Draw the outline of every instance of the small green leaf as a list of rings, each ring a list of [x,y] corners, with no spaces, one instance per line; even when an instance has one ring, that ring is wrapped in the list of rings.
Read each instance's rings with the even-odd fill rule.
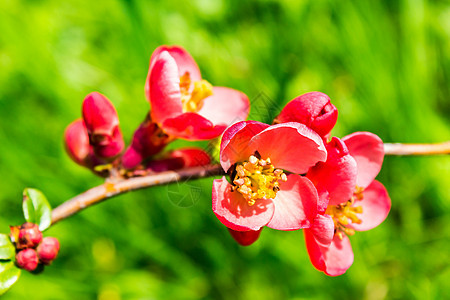
[[[0,234],[0,260],[4,260],[11,259],[15,254],[15,248],[10,240],[9,236],[5,234]]]
[[[49,203],[43,193],[36,189],[28,188],[23,191],[23,208],[24,216],[27,222],[38,224],[41,231],[43,231],[48,228],[51,224],[51,207]]]
[[[20,269],[16,267],[12,261],[9,261],[5,262],[0,262],[0,296],[7,292],[11,286],[15,284],[18,279],[20,275],[21,271]]]

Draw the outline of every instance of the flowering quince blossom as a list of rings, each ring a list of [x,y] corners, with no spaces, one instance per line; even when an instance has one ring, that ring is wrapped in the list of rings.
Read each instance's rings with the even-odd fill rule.
[[[172,136],[190,140],[206,140],[219,137],[228,125],[246,119],[249,111],[249,101],[246,95],[234,89],[223,87],[214,87],[201,77],[200,71],[195,61],[186,50],[178,46],[160,46],[152,53],[146,84],[146,95],[151,105],[151,119],[161,127],[163,131]]]
[[[309,227],[317,213],[317,203],[318,197],[315,187],[308,178],[298,175],[304,173],[319,161],[326,161],[326,149],[320,136],[304,125],[299,123],[285,123],[270,126],[266,124],[254,121],[243,121],[230,126],[224,133],[221,144],[220,159],[221,166],[230,175],[231,184],[224,177],[214,180],[212,192],[212,208],[214,213],[223,224],[230,229],[232,236],[243,245],[249,244],[258,238],[260,229],[264,226],[280,230],[293,230]],[[284,170],[293,174],[286,174]]]
[[[384,155],[383,143],[379,137],[369,132],[357,132],[345,137],[341,141],[334,137],[327,147],[329,155],[327,161],[323,163],[319,163],[310,170],[307,175],[316,185],[319,194],[326,195],[329,201],[325,211],[317,215],[312,226],[304,231],[307,249],[312,263],[317,269],[331,276],[337,276],[343,274],[353,264],[353,253],[348,236],[352,235],[357,231],[363,231],[371,229],[382,223],[388,215],[391,205],[391,201],[386,190],[382,184],[374,179],[381,169]],[[349,157],[349,154],[356,164],[355,166]],[[341,165],[341,169],[335,167]]]

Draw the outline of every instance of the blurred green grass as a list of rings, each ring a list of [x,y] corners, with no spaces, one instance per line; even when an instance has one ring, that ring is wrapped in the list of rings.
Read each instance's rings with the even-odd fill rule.
[[[148,110],[144,94],[144,84],[151,52],[160,44],[179,44],[186,48],[198,62],[204,78],[214,84],[232,87],[244,91],[254,103],[250,118],[269,122],[286,102],[302,93],[315,90],[327,93],[339,110],[339,121],[333,133],[337,136],[363,130],[375,132],[386,142],[439,142],[450,139],[450,6],[448,1],[236,1],[125,1],[3,0],[0,4],[0,212],[0,232],[8,232],[8,225],[21,223],[21,192],[26,186],[42,189],[54,207],[71,197],[102,182],[87,171],[73,164],[64,153],[62,137],[66,125],[79,116],[83,97],[91,91],[102,91],[116,106],[127,141]],[[380,227],[351,237],[356,261],[344,276],[336,278],[327,277],[312,267],[306,253],[301,232],[282,232],[266,229],[257,243],[249,248],[238,247],[212,213],[210,206],[211,179],[189,182],[202,195],[193,206],[179,207],[166,195],[175,187],[159,187],[124,195],[91,208],[51,228],[47,233],[59,238],[62,245],[60,258],[40,276],[24,274],[4,299],[317,299],[344,298],[371,299],[442,299],[448,297],[450,232],[450,158],[442,157],[387,157],[379,178],[389,190],[393,204],[389,217]],[[190,193],[193,188],[184,187],[183,193]]]

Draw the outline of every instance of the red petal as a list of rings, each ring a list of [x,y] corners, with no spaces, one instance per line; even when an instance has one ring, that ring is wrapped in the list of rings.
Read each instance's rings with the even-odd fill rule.
[[[282,110],[275,120],[276,123],[297,122],[304,124],[312,129],[322,136],[324,136],[328,134],[334,126],[337,120],[338,111],[334,105],[330,103],[330,98],[325,94],[318,92],[311,92],[302,95],[290,101]]]
[[[220,162],[224,170],[227,172],[232,165],[237,162],[247,160],[251,154],[252,155],[255,150],[248,147],[249,142],[252,137],[265,129],[269,127],[269,125],[255,121],[244,121],[235,124],[227,128],[222,136],[220,156]]]
[[[311,230],[313,233],[315,239],[318,244],[323,247],[328,247],[331,243],[333,239],[334,233],[334,223],[332,218],[328,215],[323,215],[317,214],[315,219],[311,228]]]
[[[317,192],[311,181],[305,177],[300,176],[296,174],[289,174],[287,182],[281,182],[279,191],[273,200],[275,207],[275,211],[271,220],[267,225],[268,227],[279,230],[295,230],[303,228],[309,228],[314,219],[317,214]]]
[[[111,102],[103,95],[97,92],[92,92],[86,96],[83,102],[82,109],[83,118],[87,129],[90,134],[95,135],[102,135],[111,136],[115,128],[119,125],[119,121],[116,110]]]
[[[195,61],[189,53],[183,48],[179,46],[168,46],[164,45],[155,49],[151,57],[150,64],[150,70],[153,67],[157,57],[164,51],[168,52],[176,62],[178,69],[180,75],[184,75],[186,71],[189,72],[191,81],[198,81],[202,79],[199,68]]]
[[[333,137],[331,141],[326,145],[328,156],[326,162],[321,162],[319,163],[308,171],[307,176],[315,185],[319,194],[319,198],[322,199],[328,197],[330,205],[336,205],[347,201],[352,197],[355,188],[357,172],[357,166],[355,160],[349,153],[346,146],[340,139]],[[326,207],[321,207],[319,210],[323,212]]]
[[[275,167],[287,170],[294,173],[306,173],[310,167],[314,165],[319,161],[325,161],[327,154],[323,141],[319,135],[303,124],[291,122],[292,123],[284,123],[270,126],[253,137],[249,144],[249,148],[257,150],[263,159],[270,158]]]
[[[338,276],[344,274],[348,268],[352,265],[354,257],[350,242],[347,236],[344,235],[342,240],[336,235],[329,247],[323,247],[318,244],[317,243],[311,230],[305,230],[305,239],[308,252],[311,261],[314,267],[330,276]]]
[[[272,200],[268,199],[258,199],[254,205],[249,206],[247,202],[238,191],[231,192],[231,186],[223,176],[222,179],[217,179],[213,181],[212,198],[212,207],[213,211],[218,218],[226,227],[239,231],[258,230],[269,222],[273,215],[274,211],[274,206]]]
[[[254,243],[259,237],[262,230],[262,228],[256,231],[238,231],[227,228],[229,231],[231,235],[240,245],[244,246],[248,246]]]
[[[360,231],[365,231],[373,228],[377,226],[383,222],[386,218],[390,210],[391,206],[391,201],[386,189],[380,182],[375,180],[363,191],[363,200],[355,202],[354,206],[362,206],[363,212],[358,215],[362,221],[362,224],[350,224],[354,229]]]
[[[124,142],[121,131],[120,131],[119,127],[116,127],[111,138],[109,138],[107,142],[103,142],[97,145],[93,145],[93,148],[96,155],[102,158],[110,160],[114,159],[115,157],[121,153],[124,148]]]
[[[210,121],[199,115],[195,113],[184,113],[172,118],[166,119],[162,125],[162,127],[166,133],[175,137],[184,139],[189,140],[207,140],[215,138],[222,134],[226,127],[225,125],[213,125]]]
[[[356,132],[347,136],[342,139],[348,147],[349,153],[355,158],[357,165],[357,177],[356,184],[361,187],[365,188],[373,181],[381,169],[384,156],[384,149],[382,140],[375,134],[368,132]]]
[[[306,229],[302,232],[304,232],[305,242],[308,254],[311,262],[316,269],[322,272],[326,270],[326,267],[322,251],[314,236],[314,232],[310,229]]]
[[[230,88],[222,87],[213,87],[213,95],[205,99],[204,100],[202,108],[197,113],[209,120],[214,124],[223,124],[227,126],[246,119],[248,115],[250,106],[248,97],[244,93]]]
[[[172,151],[169,155],[170,157],[175,158],[181,158],[183,161],[183,167],[190,167],[201,166],[209,164],[211,160],[209,155],[204,150],[197,148],[181,148],[183,149],[179,149]]]
[[[155,172],[161,172],[171,170],[176,170],[188,167],[201,166],[206,165],[210,163],[210,158],[208,154],[204,151],[200,149],[194,148],[186,148],[180,149],[170,152],[161,159],[156,160],[152,160],[147,164],[147,168]]]
[[[180,77],[177,65],[175,61],[167,51],[163,51],[155,60],[153,67],[149,72],[147,79],[148,91],[147,97],[151,104],[151,115],[154,122],[161,124],[168,118],[172,118],[182,113],[182,108],[180,88]]]

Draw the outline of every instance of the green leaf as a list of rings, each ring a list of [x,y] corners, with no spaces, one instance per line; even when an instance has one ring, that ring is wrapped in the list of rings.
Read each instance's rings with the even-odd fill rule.
[[[5,234],[0,234],[0,259],[3,260],[11,259],[15,254],[15,248],[10,240],[9,236]]]
[[[19,277],[21,273],[20,269],[16,267],[12,261],[9,261],[5,262],[1,262],[0,265],[0,296],[7,292],[11,286],[15,284]]]
[[[43,231],[48,228],[51,224],[51,206],[42,192],[36,189],[26,188],[23,193],[23,208],[24,216],[27,222],[38,224],[41,231]]]

